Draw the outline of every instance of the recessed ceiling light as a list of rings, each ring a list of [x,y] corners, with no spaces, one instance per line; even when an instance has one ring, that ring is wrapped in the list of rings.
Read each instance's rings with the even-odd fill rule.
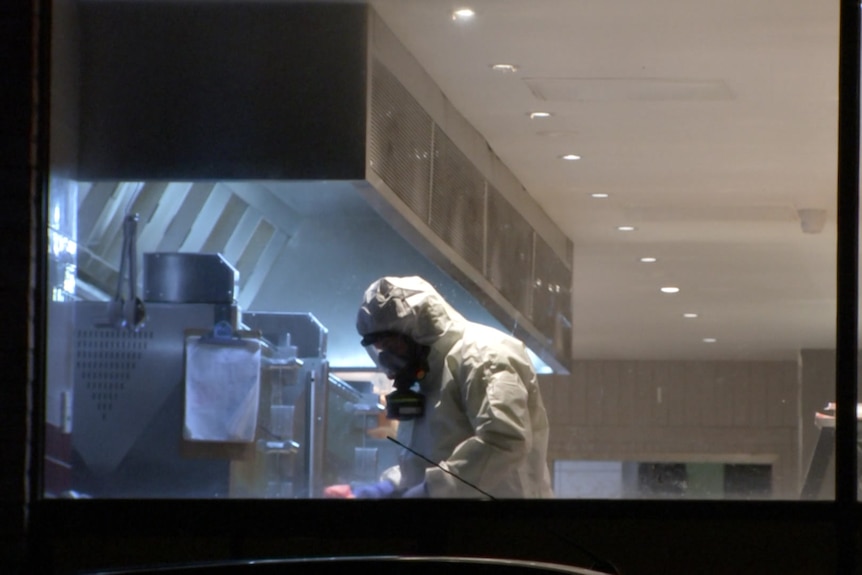
[[[581,156],[574,154],[567,154],[561,156],[560,155],[561,159],[569,161],[575,161],[581,159]]]
[[[661,292],[669,294],[678,293],[680,290],[680,288],[672,286],[668,286],[660,288]]]
[[[504,73],[513,73],[517,71],[518,67],[513,64],[509,64],[502,63],[498,64],[494,64],[490,66],[493,71]]]
[[[658,259],[654,257],[641,257],[638,261],[645,263],[655,263]]]
[[[462,8],[454,11],[452,15],[452,20],[459,20],[464,21],[472,19],[475,15],[475,13],[472,9],[466,8]]]
[[[529,113],[529,117],[532,119],[536,119],[547,118],[551,116],[552,114],[548,112],[543,112],[539,111],[537,112],[533,112]]]
[[[698,317],[698,314],[696,313],[684,313],[683,316],[685,318],[693,319]]]
[[[596,198],[608,198],[609,196],[609,194],[605,193],[590,193],[591,197]]]
[[[618,226],[617,229],[618,231],[627,232],[631,231],[635,231],[637,229],[633,226]]]
[[[706,343],[716,343],[718,339],[714,338],[708,337],[707,338],[703,338],[703,342]]]

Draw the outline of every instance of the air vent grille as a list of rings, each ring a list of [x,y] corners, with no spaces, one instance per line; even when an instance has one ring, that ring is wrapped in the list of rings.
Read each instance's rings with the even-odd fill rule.
[[[488,200],[488,260],[487,277],[506,299],[528,318],[532,317],[531,294],[533,271],[533,239],[534,233],[531,226],[509,202],[494,187],[489,187]]]
[[[371,167],[391,190],[415,213],[426,223],[429,216],[430,178],[432,158],[432,139],[433,121],[411,95],[383,65],[375,61],[373,70],[368,157]]]
[[[484,215],[485,193],[485,181],[480,173],[442,130],[437,129],[434,135],[434,162],[431,210],[429,225],[433,231],[477,270],[484,271],[484,239],[485,228]]]
[[[153,336],[151,331],[134,331],[94,328],[78,330],[76,339],[75,362],[76,380],[80,382],[86,393],[76,395],[76,401],[89,401],[103,420],[106,420],[118,402],[123,399],[129,383]]]

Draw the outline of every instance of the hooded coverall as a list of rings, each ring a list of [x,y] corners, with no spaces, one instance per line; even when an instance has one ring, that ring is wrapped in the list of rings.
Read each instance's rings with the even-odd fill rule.
[[[403,448],[399,456],[400,470],[398,489],[404,491],[423,482],[429,496],[439,498],[475,498],[484,496],[473,485],[495,498],[553,498],[547,461],[548,421],[531,361],[522,342],[496,329],[466,320],[424,279],[415,277],[381,277],[367,289],[357,317],[357,331],[363,336],[384,332],[394,332],[408,336],[418,343],[430,347],[427,375],[419,382],[420,392],[426,397],[425,416],[399,423],[398,440],[426,458],[439,463],[441,469]]]

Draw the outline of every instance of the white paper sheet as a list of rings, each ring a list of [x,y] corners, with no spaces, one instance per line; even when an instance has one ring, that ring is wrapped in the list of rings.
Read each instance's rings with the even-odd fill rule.
[[[186,339],[185,404],[184,439],[198,441],[249,442],[254,440],[257,422],[260,386],[261,347],[259,341],[251,339],[233,340],[231,344],[224,344],[208,340],[202,341],[200,337],[191,337]]]

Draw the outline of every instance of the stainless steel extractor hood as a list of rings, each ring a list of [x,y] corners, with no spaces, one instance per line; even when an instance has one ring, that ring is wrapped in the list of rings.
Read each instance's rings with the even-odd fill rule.
[[[100,1],[80,3],[81,38],[79,75],[66,75],[58,90],[74,91],[80,104],[78,136],[59,157],[76,159],[65,171],[77,194],[80,286],[86,298],[105,297],[116,280],[121,221],[126,208],[140,214],[138,252],[196,251],[223,254],[240,273],[239,305],[250,311],[311,311],[329,330],[329,351],[333,364],[356,365],[365,360],[356,348],[353,319],[362,290],[379,275],[417,273],[434,282],[466,316],[515,333],[551,368],[566,372],[571,354],[571,244],[476,131],[460,115],[370,7],[360,4]],[[58,112],[56,122],[73,121]],[[190,25],[205,18],[208,27]]]

